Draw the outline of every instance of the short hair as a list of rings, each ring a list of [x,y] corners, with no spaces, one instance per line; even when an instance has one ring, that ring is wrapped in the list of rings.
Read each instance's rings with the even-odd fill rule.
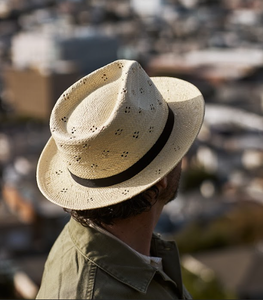
[[[129,217],[138,215],[144,212],[150,211],[151,207],[155,204],[159,195],[159,189],[155,185],[130,199],[124,201],[116,204],[100,208],[93,209],[87,210],[72,210],[64,208],[65,211],[71,215],[74,219],[85,227],[87,227],[92,222],[100,226],[103,224],[111,225],[114,224],[114,221],[129,218]]]

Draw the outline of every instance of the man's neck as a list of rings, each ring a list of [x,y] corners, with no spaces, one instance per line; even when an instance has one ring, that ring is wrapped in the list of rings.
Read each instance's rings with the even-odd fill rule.
[[[150,211],[142,213],[142,214],[125,219],[121,220],[116,220],[113,225],[108,225],[104,224],[103,227],[105,229],[128,245],[129,246],[141,254],[149,256],[150,254],[150,250],[152,235],[154,229],[158,221],[160,214],[162,210],[162,206],[161,206],[156,203],[151,209]]]

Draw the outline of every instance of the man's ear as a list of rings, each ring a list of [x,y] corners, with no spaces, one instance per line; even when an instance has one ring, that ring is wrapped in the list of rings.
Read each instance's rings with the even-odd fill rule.
[[[166,188],[168,184],[167,176],[163,177],[160,181],[155,184],[159,190],[160,191],[166,189]]]

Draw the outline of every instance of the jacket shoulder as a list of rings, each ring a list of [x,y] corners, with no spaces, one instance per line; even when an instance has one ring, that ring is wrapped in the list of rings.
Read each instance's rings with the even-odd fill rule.
[[[36,299],[86,299],[92,298],[92,294],[94,285],[96,270],[97,267],[82,254],[75,246],[70,237],[68,230],[68,226],[66,225],[54,244],[48,256],[44,269],[41,285]]]

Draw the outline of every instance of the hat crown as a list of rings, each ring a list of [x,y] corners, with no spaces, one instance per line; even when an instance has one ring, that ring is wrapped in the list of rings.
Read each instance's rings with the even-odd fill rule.
[[[50,123],[52,135],[68,167],[73,174],[82,178],[93,179],[109,177],[124,171],[138,161],[155,144],[163,130],[167,119],[168,108],[160,93],[150,78],[136,61],[119,60],[100,69],[82,78],[63,93],[57,102],[52,112]]]

